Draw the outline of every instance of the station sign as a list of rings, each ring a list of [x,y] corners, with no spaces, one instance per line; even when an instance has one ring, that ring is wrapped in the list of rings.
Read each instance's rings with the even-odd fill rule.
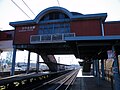
[[[23,26],[21,30],[18,31],[20,32],[24,32],[33,31],[35,28],[35,26],[24,26],[24,28]]]

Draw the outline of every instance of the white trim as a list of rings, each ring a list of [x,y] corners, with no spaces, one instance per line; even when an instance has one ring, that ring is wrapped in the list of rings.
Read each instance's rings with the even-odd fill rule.
[[[102,36],[105,36],[104,32],[105,34],[104,30],[104,26],[101,20],[101,24]]]
[[[69,18],[72,18],[72,13],[66,9],[61,7],[51,7],[46,9],[45,9],[38,14],[35,18],[34,21],[38,23],[42,17],[46,14],[50,12],[57,11],[59,11],[65,13],[67,15],[68,15]]]

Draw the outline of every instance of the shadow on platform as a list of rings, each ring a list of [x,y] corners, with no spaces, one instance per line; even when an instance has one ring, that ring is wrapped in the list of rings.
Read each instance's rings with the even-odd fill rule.
[[[89,73],[82,73],[82,72],[81,68],[80,70],[75,81],[72,86],[70,90],[113,90],[110,82],[109,82],[105,80],[100,79],[98,83],[98,78],[93,76]]]

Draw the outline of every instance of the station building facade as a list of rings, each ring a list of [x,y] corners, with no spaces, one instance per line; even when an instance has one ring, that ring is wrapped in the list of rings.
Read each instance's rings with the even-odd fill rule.
[[[50,35],[59,34],[69,34],[67,33],[75,34],[77,36],[98,36],[109,35],[109,34],[106,28],[109,28],[109,26],[105,25],[107,27],[104,27],[104,22],[107,16],[107,14],[106,13],[96,14],[90,14],[86,15],[79,13],[75,12],[71,12],[65,9],[66,8],[58,7],[51,7],[42,11],[36,16],[34,20],[23,21],[17,22],[12,22],[9,24],[16,28],[15,29],[14,44],[29,44],[33,42],[29,40],[31,40],[35,39],[34,35],[44,35],[52,34]],[[49,41],[49,35],[48,37],[46,36],[47,37]],[[117,32],[113,34],[118,34]],[[44,37],[43,38],[43,39],[46,38]]]
[[[35,39],[37,43],[37,39],[40,39],[44,41],[46,40],[47,41],[51,40],[49,35],[53,35],[53,39],[55,37],[54,34],[58,34],[58,38],[60,38],[59,35],[62,34],[67,34],[66,37],[68,34],[72,35],[72,34],[76,36],[100,36],[115,35],[119,35],[120,33],[119,28],[120,30],[119,23],[120,22],[105,22],[107,15],[106,13],[94,14],[84,14],[86,15],[76,12],[71,12],[64,8],[60,7],[51,7],[42,11],[36,16],[34,20],[21,21],[17,22],[10,22],[10,25],[14,27],[15,27],[15,33],[14,40],[14,44],[29,44],[34,43]],[[38,38],[37,35],[41,35],[42,37]],[[39,43],[40,40],[38,40]],[[115,31],[114,29],[115,27]],[[43,34],[44,36],[42,36]]]

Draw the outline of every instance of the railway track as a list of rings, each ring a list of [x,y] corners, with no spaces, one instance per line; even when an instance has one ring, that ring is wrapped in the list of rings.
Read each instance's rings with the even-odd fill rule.
[[[0,90],[67,90],[73,81],[74,81],[79,70],[80,69],[76,69],[74,70],[68,70],[57,72],[50,73],[44,74],[34,74],[18,76],[6,78],[0,80]]]
[[[73,84],[73,80],[74,81],[79,70],[80,69],[75,69],[77,70],[74,70],[70,72],[60,76],[49,81],[45,82],[44,83],[33,88],[31,89],[34,90],[68,90],[71,84],[72,82]]]

